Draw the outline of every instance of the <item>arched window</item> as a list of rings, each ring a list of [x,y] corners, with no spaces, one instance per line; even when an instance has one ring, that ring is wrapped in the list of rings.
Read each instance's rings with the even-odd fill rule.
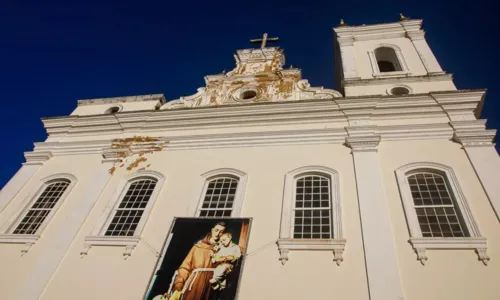
[[[293,238],[300,239],[328,239],[332,238],[332,222],[331,199],[331,185],[330,178],[322,174],[302,176],[296,179],[293,212]]]
[[[457,206],[447,178],[434,170],[418,171],[410,173],[407,178],[420,228],[423,237],[465,237],[470,236],[466,227],[461,213]]]
[[[380,73],[389,72],[399,71],[403,71],[401,64],[398,59],[397,55],[394,49],[389,47],[381,47],[374,50],[375,56]]]
[[[149,201],[154,191],[157,184],[157,178],[142,177],[133,180],[129,182],[126,188],[126,192],[113,212],[105,231],[104,235],[109,236],[133,236],[140,222],[142,217],[148,206]]]
[[[306,250],[323,251],[333,251],[334,261],[339,265],[343,260],[342,254],[345,248],[346,241],[343,236],[341,208],[340,201],[340,188],[339,175],[336,170],[322,166],[307,166],[293,170],[286,174],[284,190],[280,231],[280,236],[278,240],[279,260],[284,264],[288,259],[288,251],[302,251]]]
[[[141,233],[144,228],[149,215],[158,196],[165,180],[165,176],[158,172],[150,170],[146,171],[144,170],[131,174],[122,180],[117,187],[115,193],[110,199],[108,204],[102,213],[96,225],[89,236],[85,236],[85,244],[81,255],[87,255],[89,250],[93,246],[125,246],[125,250],[123,254],[125,258],[129,257],[134,249],[141,239]]]
[[[230,175],[218,175],[209,179],[206,183],[206,187],[204,192],[204,196],[199,212],[199,217],[231,217],[234,206],[235,198],[238,186],[239,180],[236,176]]]
[[[474,219],[470,208],[461,189],[457,178],[452,168],[441,164],[430,162],[407,164],[395,171],[403,202],[404,209],[410,232],[410,243],[414,249],[418,259],[423,265],[428,258],[426,254],[426,249],[475,249],[480,260],[486,265],[489,260],[486,238],[482,237],[478,227]]]
[[[16,226],[12,233],[15,234],[35,234],[44,222],[55,209],[60,199],[70,185],[71,181],[67,179],[55,179],[47,182],[42,192],[31,206],[20,219],[20,221]]]

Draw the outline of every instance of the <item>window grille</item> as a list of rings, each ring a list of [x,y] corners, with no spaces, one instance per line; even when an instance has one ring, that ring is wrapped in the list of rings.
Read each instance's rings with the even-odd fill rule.
[[[300,239],[332,239],[331,201],[331,185],[330,178],[320,175],[311,175],[300,178],[296,180],[296,187],[294,211],[294,222],[293,237]]]
[[[208,182],[202,205],[199,214],[200,217],[230,217],[232,212],[237,188],[239,182],[237,178],[226,176],[222,176],[213,179]]]
[[[46,187],[42,193],[23,217],[13,232],[13,234],[35,234],[50,213],[70,184],[70,180],[58,179],[50,182]]]
[[[133,236],[138,225],[154,190],[157,183],[157,179],[138,179],[130,183],[126,193],[116,209],[109,225],[105,233],[106,236]]]
[[[445,177],[439,174],[428,172],[420,172],[408,176],[408,180],[418,220],[423,237],[462,237],[469,236],[462,216],[455,203],[447,181]]]

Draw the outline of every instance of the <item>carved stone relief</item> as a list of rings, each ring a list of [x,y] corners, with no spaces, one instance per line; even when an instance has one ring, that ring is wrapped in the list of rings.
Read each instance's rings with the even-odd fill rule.
[[[223,105],[239,104],[253,102],[271,102],[291,100],[326,99],[343,97],[338,91],[330,90],[320,87],[312,88],[307,80],[302,79],[300,68],[283,69],[285,59],[282,49],[275,47],[270,48],[238,50],[235,55],[236,67],[226,74],[205,76],[206,87],[198,89],[196,94],[171,101],[165,104],[161,109],[171,109]]]

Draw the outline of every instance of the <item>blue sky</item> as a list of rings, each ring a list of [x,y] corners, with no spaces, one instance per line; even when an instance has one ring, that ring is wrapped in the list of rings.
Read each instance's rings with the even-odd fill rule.
[[[489,88],[482,116],[488,119],[488,128],[500,128],[500,95],[497,73],[500,61],[495,44],[499,26],[496,12],[487,1],[354,1],[185,1],[133,1],[99,2],[85,1],[35,2],[4,0],[0,5],[0,80],[1,96],[0,125],[2,136],[2,162],[0,166],[0,188],[4,185],[24,161],[23,152],[32,150],[32,143],[47,138],[40,117],[68,115],[76,107],[77,99],[160,93],[171,99],[195,93],[197,88],[204,85],[203,76],[228,71],[233,67],[232,53],[237,49],[250,47],[249,39],[258,37],[264,32],[281,38],[280,46],[284,48],[288,63],[300,68],[312,85],[334,88],[332,27],[338,24],[340,18],[353,25],[397,21],[399,12],[414,18],[423,18],[428,41],[442,67],[455,76],[455,82],[460,89]]]

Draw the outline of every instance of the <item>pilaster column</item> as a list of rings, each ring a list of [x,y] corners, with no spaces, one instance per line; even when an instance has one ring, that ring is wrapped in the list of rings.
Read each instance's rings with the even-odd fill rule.
[[[29,180],[40,168],[44,163],[44,162],[52,157],[52,154],[49,152],[26,152],[25,155],[26,161],[23,165],[17,172],[8,182],[3,188],[0,192],[0,214],[3,210],[17,194],[22,188]]]
[[[460,143],[465,151],[477,175],[488,198],[496,214],[498,220],[500,221],[500,184],[499,180],[500,176],[500,157],[492,142],[497,130],[483,130],[474,131],[460,130],[455,131],[454,136],[454,140]]]
[[[377,147],[381,139],[379,135],[372,134],[372,135],[346,137],[346,143],[352,150],[354,163],[362,232],[365,259],[368,279],[370,300],[402,300],[404,296],[400,278],[389,213],[385,198],[384,188],[377,151]]]
[[[358,78],[357,68],[356,64],[354,44],[353,45],[354,39],[353,37],[339,37],[338,40],[340,49],[344,79],[353,79]]]
[[[425,33],[422,29],[418,31],[407,31],[407,35],[412,42],[418,54],[428,73],[444,73],[441,67],[436,58],[425,39]]]
[[[113,160],[105,159],[96,171],[92,176],[93,180],[78,188],[85,189],[85,193],[81,193],[79,199],[73,199],[77,204],[71,212],[66,216],[62,226],[59,229],[55,239],[41,250],[43,259],[39,260],[32,271],[24,282],[23,286],[19,289],[19,293],[15,299],[39,299],[50,280],[63,259],[88,215],[107,184],[111,176],[109,169],[113,166]]]

